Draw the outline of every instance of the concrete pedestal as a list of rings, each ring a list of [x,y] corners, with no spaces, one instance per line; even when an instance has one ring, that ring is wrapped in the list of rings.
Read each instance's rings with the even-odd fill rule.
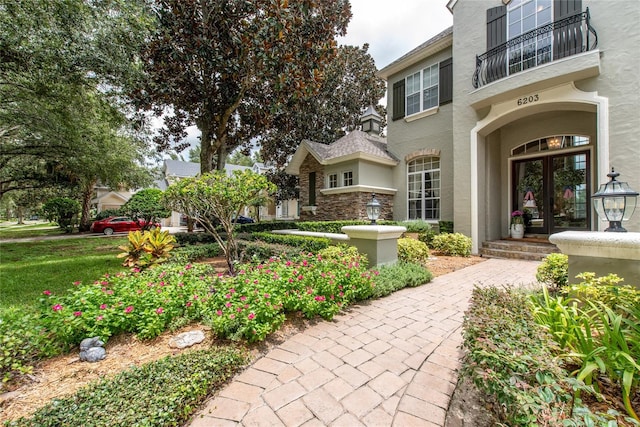
[[[589,232],[567,231],[551,235],[548,240],[557,246],[563,254],[568,255],[569,263],[568,282],[572,284],[580,282],[575,277],[578,273],[587,272],[594,272],[598,276],[605,276],[613,272],[624,279],[624,284],[632,285],[640,289],[640,233],[632,232],[623,233],[611,232]]]
[[[349,236],[349,243],[357,248],[359,252],[367,255],[370,266],[393,264],[397,262],[397,240],[406,231],[406,227],[398,226],[370,225],[363,225],[361,226],[346,226],[341,228],[342,232]]]

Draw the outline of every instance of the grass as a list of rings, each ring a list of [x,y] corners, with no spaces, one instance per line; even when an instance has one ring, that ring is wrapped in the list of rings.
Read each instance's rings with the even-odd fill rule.
[[[65,233],[54,223],[41,222],[33,223],[18,224],[11,222],[2,222],[0,225],[0,239],[6,239],[23,238],[47,236],[61,235]]]
[[[103,239],[81,238],[27,242],[0,243],[0,310],[12,306],[28,309],[36,304],[44,291],[48,290],[61,295],[77,281],[91,282],[100,278],[106,273],[115,273],[126,269],[121,265],[122,260],[115,257],[120,251],[117,246],[126,244],[127,238],[127,236]]]

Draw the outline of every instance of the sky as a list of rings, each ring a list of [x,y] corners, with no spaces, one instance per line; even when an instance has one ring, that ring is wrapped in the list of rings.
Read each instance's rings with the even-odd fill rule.
[[[375,61],[377,68],[381,69],[411,50],[452,25],[452,16],[446,6],[449,0],[350,0],[352,13],[352,17],[347,30],[347,35],[338,40],[340,44],[356,45],[361,46],[365,43],[369,43],[369,52]]]
[[[347,35],[338,39],[338,43],[357,46],[362,46],[365,42],[369,44],[369,53],[373,58],[377,68],[381,69],[445,29],[452,25],[452,16],[446,6],[449,0],[350,0],[352,15],[347,31]],[[188,133],[187,139],[193,147],[198,144],[200,131],[193,126],[187,129]],[[187,157],[187,150],[182,154]],[[381,103],[385,102],[384,98]]]

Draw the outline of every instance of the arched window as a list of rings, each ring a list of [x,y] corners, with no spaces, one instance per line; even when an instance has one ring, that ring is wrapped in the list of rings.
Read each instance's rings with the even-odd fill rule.
[[[407,163],[407,181],[408,219],[437,220],[440,218],[440,157],[420,157]]]

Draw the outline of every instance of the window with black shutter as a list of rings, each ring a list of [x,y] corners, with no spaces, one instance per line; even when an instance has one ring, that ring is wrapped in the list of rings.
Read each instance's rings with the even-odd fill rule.
[[[308,201],[309,206],[315,206],[316,204],[316,172],[310,172],[309,175],[309,203]]]
[[[403,118],[405,115],[405,80],[403,79],[393,84],[393,109],[392,120],[397,120]]]
[[[447,103],[452,102],[453,84],[453,76],[452,57],[446,60],[441,62],[439,66],[439,106]]]

